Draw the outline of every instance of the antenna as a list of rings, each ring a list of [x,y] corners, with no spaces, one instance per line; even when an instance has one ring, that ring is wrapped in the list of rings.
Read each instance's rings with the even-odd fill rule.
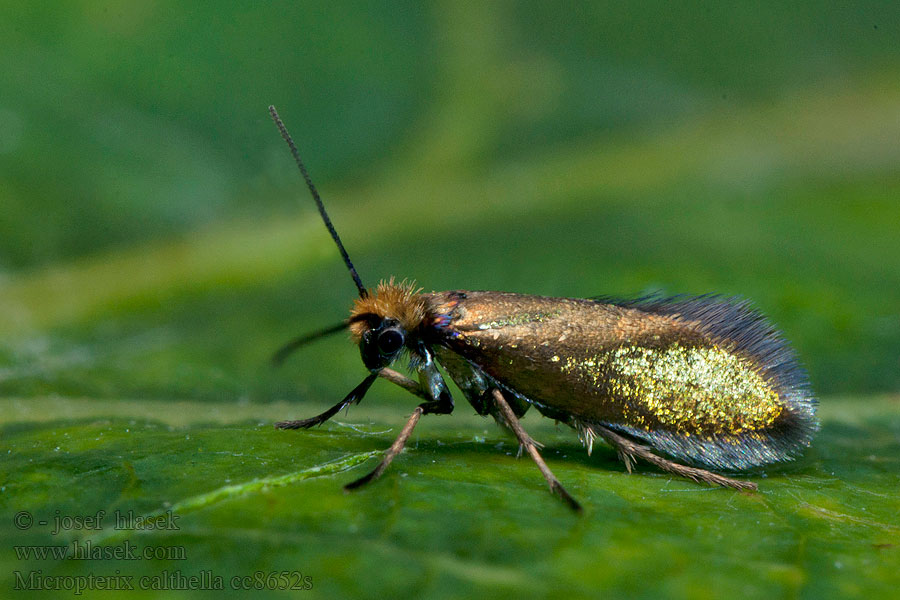
[[[368,293],[354,267],[325,209],[322,201],[300,157],[299,152],[292,138],[280,118],[275,107],[270,104],[268,110],[282,137],[288,145],[297,165],[318,208],[319,212],[341,255],[358,289],[361,298],[367,297]]]
[[[312,333],[300,336],[290,341],[277,350],[271,358],[273,366],[280,366],[294,351],[308,343],[341,331],[347,328],[350,322],[349,320],[345,320],[340,323]]]

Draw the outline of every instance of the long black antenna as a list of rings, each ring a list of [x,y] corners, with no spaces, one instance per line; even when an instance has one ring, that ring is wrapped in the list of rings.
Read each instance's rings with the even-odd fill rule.
[[[302,161],[297,148],[292,138],[280,118],[275,107],[270,104],[268,110],[282,137],[288,145],[305,181],[318,208],[320,214],[328,230],[336,244],[345,263],[358,289],[361,298],[367,297],[368,293],[353,265],[325,209],[322,201]]]
[[[306,334],[298,337],[285,344],[275,352],[271,359],[273,366],[280,366],[288,356],[290,356],[294,351],[308,343],[338,332],[345,330],[349,324],[349,320],[345,320],[339,323],[312,333]]]

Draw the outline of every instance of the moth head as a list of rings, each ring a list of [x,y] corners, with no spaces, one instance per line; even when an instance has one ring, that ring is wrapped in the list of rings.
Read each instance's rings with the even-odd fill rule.
[[[360,353],[364,364],[370,371],[377,371],[389,365],[400,356],[406,346],[408,334],[395,319],[378,317],[378,315],[367,315],[365,321],[365,328],[360,337],[359,342]]]
[[[349,324],[351,335],[359,346],[364,365],[371,371],[377,371],[389,365],[401,355],[404,349],[412,347],[412,343],[427,313],[426,301],[414,284],[405,282],[396,283],[392,280],[380,283],[375,290],[368,291],[367,295],[356,300],[352,309]]]

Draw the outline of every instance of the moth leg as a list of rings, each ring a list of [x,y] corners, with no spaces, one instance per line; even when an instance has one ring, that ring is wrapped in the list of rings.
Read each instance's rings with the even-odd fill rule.
[[[435,347],[435,355],[448,374],[461,390],[478,415],[483,416],[491,415],[497,418],[497,410],[494,404],[491,390],[498,385],[480,369],[458,354],[442,347]],[[508,391],[505,398],[517,417],[521,418],[527,411],[531,405],[524,398]]]
[[[401,387],[425,400],[431,400],[422,389],[419,383],[390,368],[383,368],[378,373],[379,376]]]
[[[747,481],[736,480],[702,469],[680,464],[657,455],[647,446],[636,443],[601,425],[591,424],[589,428],[617,450],[620,457],[625,462],[626,468],[630,473],[635,457],[640,458],[654,465],[663,470],[699,483],[704,482],[709,484],[741,490],[757,491],[757,484]]]
[[[538,452],[536,442],[524,431],[512,409],[499,389],[494,388],[492,392],[495,403],[508,428],[513,432],[521,444],[531,456],[550,486],[551,492],[556,494],[571,508],[577,512],[581,512],[582,508],[579,504],[565,489],[546,464]]]
[[[425,414],[450,414],[454,407],[452,397],[433,361],[431,355],[427,353],[423,364],[420,368],[420,383],[416,382],[395,371],[388,369],[383,369],[378,373],[384,378],[425,399],[415,410],[397,438],[384,455],[381,462],[368,474],[344,486],[344,490],[352,490],[360,487],[380,477],[398,454],[402,451],[419,419]]]
[[[362,477],[344,486],[344,489],[348,491],[358,488],[376,479],[383,473],[393,460],[402,450],[419,420],[425,412],[420,404],[414,411],[398,437],[386,452],[381,461],[374,470]]]
[[[376,377],[372,374],[368,377],[345,398],[324,413],[308,419],[281,421],[274,424],[276,429],[306,429],[323,423],[354,402],[358,403]],[[385,368],[376,374],[389,381],[426,400],[429,399],[418,383],[391,369]]]
[[[440,414],[452,411],[452,400],[450,404],[449,410],[438,400],[423,403],[417,406],[399,435],[384,455],[381,462],[377,465],[375,469],[366,475],[344,486],[344,490],[352,490],[360,487],[380,477],[398,454],[402,451],[414,428],[423,414],[435,413]]]
[[[320,415],[306,419],[300,420],[281,421],[274,424],[276,429],[306,429],[323,423],[331,418],[343,409],[351,404],[360,402],[377,376],[374,374],[370,374],[341,401]]]

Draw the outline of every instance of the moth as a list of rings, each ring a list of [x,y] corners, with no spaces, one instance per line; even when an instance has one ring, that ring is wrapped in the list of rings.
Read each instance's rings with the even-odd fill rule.
[[[816,404],[806,376],[790,346],[767,320],[745,301],[712,295],[641,298],[634,300],[558,298],[491,291],[451,291],[424,293],[413,284],[389,279],[371,290],[364,286],[330,219],[292,139],[273,106],[268,110],[285,140],[359,292],[346,321],[291,341],[272,357],[277,364],[302,345],[326,335],[349,329],[369,375],[335,406],[315,417],[276,423],[279,429],[303,429],[322,424],[350,404],[359,403],[377,378],[384,378],[423,399],[374,470],[344,487],[352,490],[378,478],[400,452],[423,414],[451,414],[455,404],[438,365],[452,378],[477,413],[491,416],[513,434],[538,467],[554,493],[576,511],[582,508],[553,474],[540,455],[539,445],[518,422],[529,408],[574,429],[590,454],[597,437],[616,449],[629,473],[638,458],[681,477],[740,490],[756,490],[756,483],[733,479],[718,472],[739,471],[795,458],[809,444],[818,427]],[[405,355],[414,380],[390,368]]]

